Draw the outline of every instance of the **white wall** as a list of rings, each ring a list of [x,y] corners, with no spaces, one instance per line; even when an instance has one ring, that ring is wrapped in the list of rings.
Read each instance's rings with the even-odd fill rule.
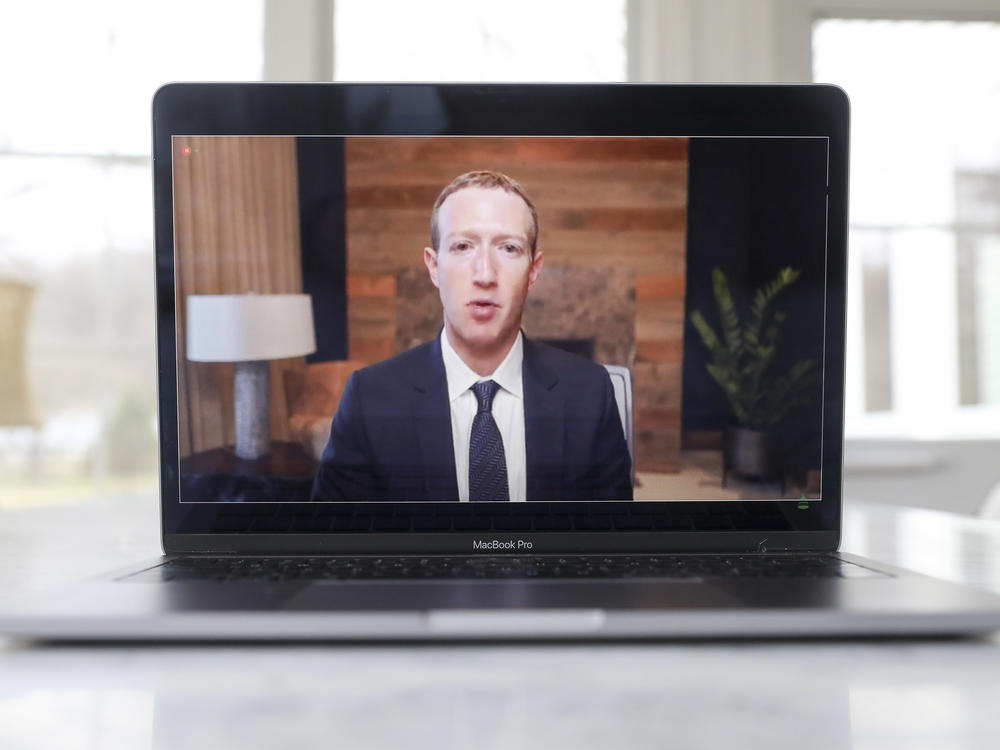
[[[330,81],[333,67],[333,0],[265,0],[264,41],[264,63],[262,79],[266,81]]]
[[[776,0],[629,0],[630,80],[650,82],[767,82],[779,80],[776,32]]]

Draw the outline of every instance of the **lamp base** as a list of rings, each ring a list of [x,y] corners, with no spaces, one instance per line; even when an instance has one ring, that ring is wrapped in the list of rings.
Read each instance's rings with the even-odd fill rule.
[[[234,404],[235,410],[236,456],[241,459],[257,459],[268,453],[270,445],[270,364],[267,360],[235,362],[234,374]]]

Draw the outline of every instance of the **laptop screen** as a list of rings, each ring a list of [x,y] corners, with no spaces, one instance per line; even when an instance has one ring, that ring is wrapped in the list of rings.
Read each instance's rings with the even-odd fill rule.
[[[821,476],[828,141],[826,137],[436,137],[184,136],[172,138],[177,330],[177,403],[181,502],[264,501],[687,501],[821,499]]]
[[[261,549],[372,548],[357,534],[385,532],[385,549],[466,549],[468,532],[552,531],[551,549],[570,549],[590,530],[586,548],[659,549],[666,533],[676,548],[730,545],[835,546],[840,515],[847,170],[847,106],[841,91],[824,86],[727,86],[272,84],[171,84],[154,100],[154,170],[157,229],[161,451],[164,533],[185,539],[179,550],[219,543],[226,532],[269,534],[300,532],[303,540],[263,540]]]

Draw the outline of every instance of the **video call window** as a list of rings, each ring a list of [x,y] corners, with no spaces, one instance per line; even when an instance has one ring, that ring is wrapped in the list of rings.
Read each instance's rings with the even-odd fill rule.
[[[173,137],[180,489],[182,502],[705,501],[819,499],[821,482],[827,147],[826,138],[533,137]]]

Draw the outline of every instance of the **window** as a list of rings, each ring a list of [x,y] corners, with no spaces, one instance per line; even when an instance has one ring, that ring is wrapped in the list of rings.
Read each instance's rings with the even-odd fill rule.
[[[105,0],[83,4],[59,4],[56,19],[50,4],[19,3],[0,26],[0,68],[11,73],[0,78],[4,115],[0,122],[0,310],[0,343],[15,362],[0,394],[0,508],[135,490],[150,491],[156,486],[155,379],[152,226],[152,189],[149,159],[151,97],[160,84],[173,80],[260,79],[262,63],[263,3],[240,0],[200,3],[191,0],[145,3]],[[25,29],[46,29],[43,37]]]
[[[586,2],[578,0],[551,0],[541,3],[530,0],[438,0],[415,3],[387,2],[383,0],[336,0],[334,14],[334,69],[336,81],[624,81],[626,77],[626,25],[625,0]],[[568,32],[567,19],[572,18],[572,32]],[[391,15],[392,23],[384,22]]]
[[[851,295],[848,314],[848,436],[893,434],[917,437],[997,436],[1000,432],[1000,248],[1000,70],[1000,23],[828,18],[813,25],[813,79],[839,83],[852,100],[850,270]]]

